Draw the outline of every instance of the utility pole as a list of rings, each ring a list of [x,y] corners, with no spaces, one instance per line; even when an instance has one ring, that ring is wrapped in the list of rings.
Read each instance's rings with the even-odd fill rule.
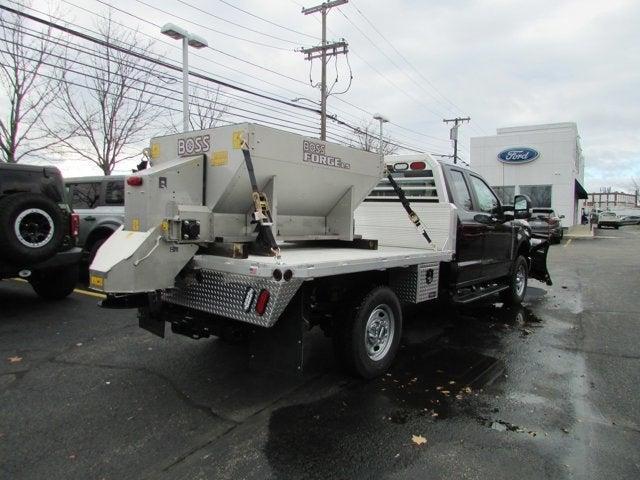
[[[322,42],[320,46],[303,49],[300,49],[302,53],[307,55],[307,60],[312,61],[313,59],[320,58],[322,63],[321,70],[321,121],[320,140],[326,140],[326,121],[327,87],[326,76],[327,58],[339,54],[346,54],[348,51],[348,45],[343,38],[340,42],[327,43],[326,37],[327,25],[327,13],[332,8],[348,3],[348,0],[332,0],[313,7],[302,9],[302,13],[306,15],[321,12],[322,16]]]
[[[458,157],[457,153],[458,133],[458,128],[461,123],[470,121],[470,117],[460,118],[462,117],[457,117],[453,119],[443,119],[443,123],[454,123],[454,124],[450,131],[450,138],[453,142],[454,148],[454,155],[453,153],[454,164],[457,164]]]

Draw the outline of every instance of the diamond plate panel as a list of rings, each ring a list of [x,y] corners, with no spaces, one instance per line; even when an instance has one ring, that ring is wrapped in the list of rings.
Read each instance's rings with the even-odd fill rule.
[[[405,268],[399,268],[391,270],[390,279],[390,286],[398,296],[400,300],[409,303],[418,303],[437,298],[438,293],[439,275],[439,263],[432,263],[430,264],[420,264]]]
[[[163,301],[237,320],[266,327],[270,327],[274,325],[299,288],[304,280],[293,278],[288,282],[268,278],[226,273],[202,269],[200,282],[181,289],[168,290],[162,296]],[[257,296],[262,289],[267,289],[270,293],[270,299],[264,314],[260,316],[255,313],[255,303]],[[248,286],[256,290],[256,297],[252,302],[249,312],[244,312],[243,305]]]

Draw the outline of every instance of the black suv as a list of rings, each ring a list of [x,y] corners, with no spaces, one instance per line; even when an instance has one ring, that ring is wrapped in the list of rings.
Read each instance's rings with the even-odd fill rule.
[[[73,213],[66,199],[63,180],[60,171],[56,167],[9,164],[0,164],[0,279],[20,277],[28,280],[37,294],[46,299],[54,300],[66,297],[73,291],[78,280],[78,264],[81,258],[81,249],[76,247],[79,225],[78,215]]]

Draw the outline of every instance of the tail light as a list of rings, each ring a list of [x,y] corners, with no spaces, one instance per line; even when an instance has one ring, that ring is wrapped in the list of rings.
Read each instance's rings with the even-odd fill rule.
[[[261,316],[265,313],[270,297],[270,292],[264,288],[259,294],[257,299],[255,309],[257,314]]]
[[[79,214],[75,213],[72,213],[70,217],[70,232],[71,236],[75,238],[79,236],[80,221]]]
[[[131,186],[140,186],[143,184],[143,180],[142,177],[138,176],[131,176],[127,178],[127,184]]]
[[[410,169],[413,170],[424,170],[426,166],[425,162],[421,161],[415,161],[410,164]]]

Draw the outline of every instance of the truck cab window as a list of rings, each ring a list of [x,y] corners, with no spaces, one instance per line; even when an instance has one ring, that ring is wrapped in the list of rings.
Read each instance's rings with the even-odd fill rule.
[[[471,174],[471,181],[476,193],[479,205],[478,206],[479,211],[487,213],[493,213],[497,212],[500,204],[497,198],[488,185],[481,179]]]
[[[98,183],[80,183],[71,185],[71,195],[72,207],[76,209],[92,209],[96,207],[99,201],[100,195],[100,189],[101,183],[97,182]]]
[[[461,171],[451,170],[452,185],[457,202],[462,206],[465,210],[470,211],[473,209],[470,192],[463,175]]]

